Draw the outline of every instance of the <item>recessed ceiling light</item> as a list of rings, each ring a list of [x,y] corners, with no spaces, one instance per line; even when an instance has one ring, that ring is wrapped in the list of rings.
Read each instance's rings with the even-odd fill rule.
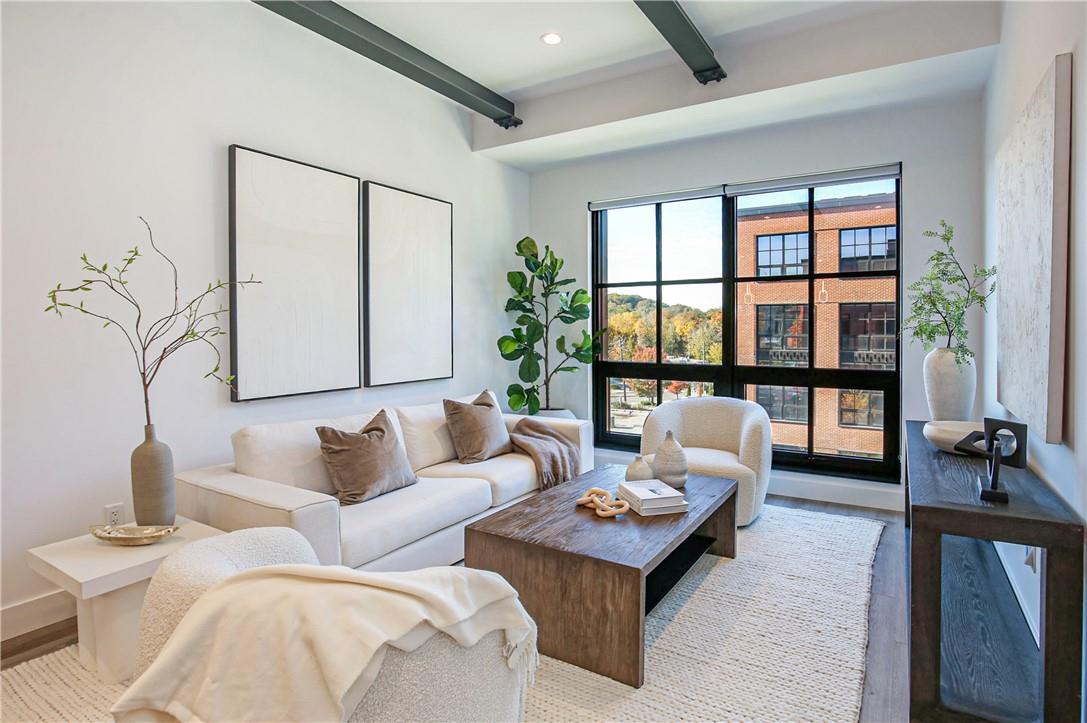
[[[562,37],[557,33],[551,31],[540,36],[540,40],[547,45],[559,45],[562,41]]]

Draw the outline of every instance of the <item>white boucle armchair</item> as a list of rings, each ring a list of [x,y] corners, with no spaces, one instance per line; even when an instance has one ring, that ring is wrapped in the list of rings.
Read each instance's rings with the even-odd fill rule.
[[[382,662],[380,672],[361,699],[347,693],[347,721],[419,722],[428,721],[518,721],[522,719],[525,688],[523,677],[509,667],[503,654],[505,638],[501,630],[486,635],[470,648],[462,648],[450,637],[439,632],[410,653],[390,645]],[[256,527],[192,542],[165,559],[151,579],[141,613],[136,672],[137,677],[149,667],[193,603],[209,588],[246,569],[281,564],[320,564],[312,546],[300,532],[286,527]]]
[[[663,403],[650,414],[644,425],[641,441],[641,452],[651,464],[653,454],[664,440],[667,431],[671,430],[686,452],[690,472],[728,478],[737,480],[736,503],[738,526],[747,526],[759,516],[767,491],[771,466],[772,436],[770,421],[765,410],[755,402],[731,398],[710,396],[686,398]]]

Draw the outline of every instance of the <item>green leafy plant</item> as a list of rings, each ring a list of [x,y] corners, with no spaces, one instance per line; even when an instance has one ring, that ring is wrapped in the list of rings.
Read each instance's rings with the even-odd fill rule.
[[[929,268],[922,277],[907,287],[907,296],[910,306],[910,313],[903,323],[904,330],[910,331],[915,339],[920,340],[926,350],[931,350],[946,338],[946,348],[954,352],[956,364],[962,365],[975,355],[968,345],[968,332],[966,324],[966,312],[975,305],[985,311],[988,298],[996,291],[996,266],[980,267],[974,264],[969,275],[957,259],[953,245],[954,228],[941,218],[938,231],[926,230],[923,236],[940,238],[945,247],[937,250],[928,259]]]
[[[513,293],[504,306],[507,312],[517,312],[516,327],[496,341],[502,359],[518,362],[518,375],[522,384],[510,384],[506,391],[510,408],[515,411],[525,408],[529,414],[536,414],[541,408],[541,389],[543,394],[543,408],[550,409],[550,385],[556,373],[577,371],[578,364],[591,364],[599,339],[582,330],[580,339],[569,339],[552,329],[554,323],[571,324],[589,319],[591,297],[584,288],[566,292],[561,289],[575,283],[574,278],[559,278],[564,262],[546,245],[541,257],[536,241],[527,235],[517,243],[515,252],[523,261],[527,271],[509,271],[506,278]],[[561,358],[555,365],[551,363],[552,339],[554,349]],[[542,344],[542,353],[536,349]]]
[[[215,366],[205,375],[229,386],[233,385],[234,375],[221,375],[221,354],[212,339],[226,334],[218,319],[229,310],[220,304],[213,309],[202,307],[206,302],[213,301],[218,292],[233,285],[240,287],[260,282],[253,279],[239,282],[216,281],[185,304],[181,303],[177,268],[173,261],[156,246],[151,227],[143,217],[138,217],[147,229],[151,248],[171,267],[173,280],[173,302],[171,311],[153,321],[145,315],[147,309],[128,288],[129,281],[126,275],[137,260],[143,256],[137,245],[128,250],[119,265],[92,262],[84,252],[80,258],[85,276],[78,284],[66,287],[59,283],[47,293],[49,304],[44,310],[63,317],[65,309],[103,321],[103,328],[115,328],[123,335],[133,354],[142,386],[146,424],[151,425],[149,391],[165,360],[182,348],[193,343],[207,344],[215,354]],[[88,308],[84,300],[76,297],[97,290],[109,292],[128,310],[127,318]],[[178,332],[174,330],[179,321],[183,325]]]

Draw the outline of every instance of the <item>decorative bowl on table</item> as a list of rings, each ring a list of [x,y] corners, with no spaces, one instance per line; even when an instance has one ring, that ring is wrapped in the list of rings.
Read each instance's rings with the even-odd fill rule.
[[[954,445],[963,439],[973,431],[984,431],[984,421],[932,421],[925,424],[923,430],[924,437],[940,450],[952,454],[961,455],[962,453],[954,449]]]
[[[153,544],[167,537],[181,528],[175,525],[130,526],[95,525],[90,527],[91,534],[98,539],[117,545],[126,546],[136,546]]]

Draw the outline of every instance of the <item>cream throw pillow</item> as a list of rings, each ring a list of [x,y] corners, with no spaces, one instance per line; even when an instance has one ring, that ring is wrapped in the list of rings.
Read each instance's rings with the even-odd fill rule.
[[[472,403],[465,403],[447,399],[443,401],[445,416],[459,461],[464,464],[477,463],[493,457],[512,452],[512,443],[501,412],[497,405],[493,396],[488,390],[484,390]]]
[[[342,506],[355,504],[418,482],[394,427],[385,410],[381,410],[359,433],[338,430],[331,427],[317,427],[316,431],[321,443],[321,451]]]

